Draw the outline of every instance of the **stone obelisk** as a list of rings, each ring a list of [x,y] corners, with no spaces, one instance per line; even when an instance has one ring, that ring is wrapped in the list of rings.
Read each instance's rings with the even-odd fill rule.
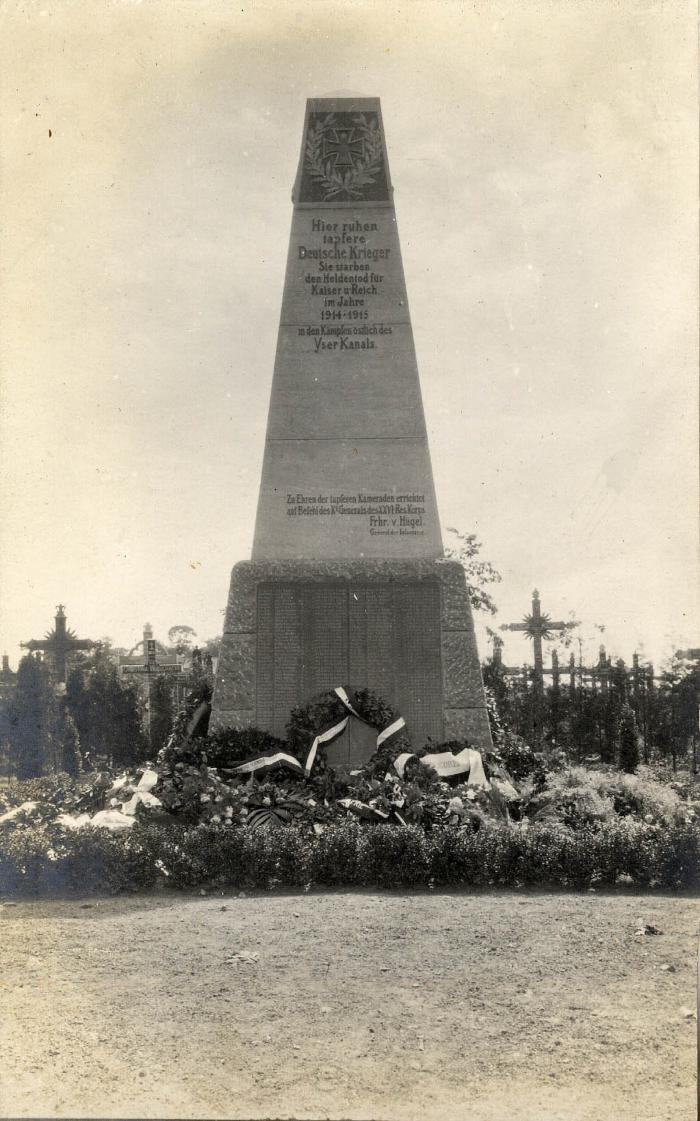
[[[282,735],[292,706],[339,684],[368,688],[394,705],[405,718],[415,745],[464,737],[481,749],[491,744],[469,602],[462,566],[444,559],[379,99],[311,99],[307,105],[299,167],[293,195],[294,206],[252,558],[234,567],[213,702],[212,727],[256,725]]]

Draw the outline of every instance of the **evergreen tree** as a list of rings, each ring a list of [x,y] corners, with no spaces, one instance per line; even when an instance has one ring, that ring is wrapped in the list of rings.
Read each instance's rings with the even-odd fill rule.
[[[625,705],[621,713],[619,745],[619,765],[621,770],[631,774],[635,772],[639,764],[639,753],[637,727],[634,713],[629,705]]]
[[[65,700],[67,710],[74,722],[81,740],[84,739],[89,727],[87,694],[86,683],[87,666],[83,664],[71,669],[67,678]]]
[[[82,768],[82,759],[80,751],[80,739],[76,724],[66,706],[64,704],[61,708],[55,731],[57,765],[59,769],[73,776],[77,776]]]
[[[174,710],[171,689],[167,679],[164,675],[157,675],[153,682],[150,695],[150,737],[151,753],[155,756],[165,744],[172,730],[174,717]]]
[[[571,730],[573,755],[581,763],[586,756],[599,753],[600,749],[599,724],[598,714],[599,704],[598,696],[587,690],[578,690],[572,710],[570,726]]]
[[[11,695],[0,699],[0,776],[9,776],[11,772],[10,760],[11,756],[10,731],[11,727],[10,722],[10,715]]]
[[[698,714],[700,707],[700,666],[685,666],[674,659],[669,670],[664,671],[659,687],[654,690],[651,702],[651,727],[654,744],[661,757],[670,758],[675,772],[678,760],[686,757],[696,735]]]
[[[51,685],[47,666],[30,656],[25,656],[20,660],[14,694],[10,706],[10,722],[9,733],[11,766],[17,778],[26,779],[39,776],[50,766],[53,747],[53,731],[56,715],[56,702]]]
[[[131,682],[121,681],[115,668],[113,676],[110,680],[112,723],[112,756],[114,764],[118,766],[130,766],[143,761],[148,757],[148,740],[142,728],[138,691],[137,686]]]
[[[601,761],[605,763],[614,763],[617,752],[619,737],[619,708],[616,695],[610,690],[607,696],[602,700],[601,709],[600,732],[600,749]]]
[[[113,766],[128,766],[145,759],[147,744],[140,722],[137,687],[131,683],[121,681],[116,666],[99,655],[92,663],[86,663],[71,674],[67,683],[66,700],[67,708],[75,723],[83,750],[91,756],[105,756]]]

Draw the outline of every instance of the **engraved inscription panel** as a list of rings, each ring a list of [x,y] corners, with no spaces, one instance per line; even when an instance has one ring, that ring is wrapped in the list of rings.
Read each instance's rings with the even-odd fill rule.
[[[348,659],[348,634],[347,589],[341,585],[310,584],[300,589],[303,606],[303,633],[301,647],[303,690],[300,699],[307,698],[347,679],[349,670]]]
[[[424,738],[428,736],[438,743],[442,736],[442,693],[440,615],[440,590],[438,584],[423,584],[416,586],[398,584],[393,586],[393,645],[397,668],[395,683],[397,702],[409,725],[421,729]]]

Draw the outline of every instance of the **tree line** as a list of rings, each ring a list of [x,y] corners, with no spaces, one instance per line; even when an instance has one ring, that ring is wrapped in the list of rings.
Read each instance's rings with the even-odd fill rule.
[[[700,703],[700,666],[673,660],[668,670],[656,677],[632,671],[621,658],[609,666],[604,683],[569,685],[564,674],[557,684],[537,690],[532,671],[514,676],[505,670],[498,658],[491,658],[483,667],[484,682],[490,688],[501,722],[527,742],[561,750],[575,763],[594,757],[607,764],[616,764],[624,770],[634,771],[640,763],[664,762],[675,771],[681,762],[697,769],[698,716]]]
[[[129,767],[155,755],[169,735],[174,716],[171,690],[166,679],[157,676],[152,683],[150,697],[151,714],[149,735],[144,729],[137,685],[122,679],[116,666],[106,656],[98,654],[81,660],[69,672],[64,692],[57,692],[46,663],[28,655],[20,660],[13,690],[5,700],[0,717],[4,772],[21,780],[60,770],[73,775],[102,766]]]

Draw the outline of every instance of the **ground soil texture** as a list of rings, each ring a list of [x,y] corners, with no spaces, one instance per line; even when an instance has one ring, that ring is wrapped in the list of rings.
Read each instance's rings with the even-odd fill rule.
[[[0,1113],[6,1116],[434,1119],[458,1121],[688,1121],[695,1116],[696,1022],[682,1011],[695,1007],[698,899],[647,895],[488,893],[336,893],[130,897],[104,900],[22,902],[0,905],[0,940],[2,963]],[[639,918],[663,931],[658,935],[634,935]],[[249,963],[234,956],[243,950],[259,956]]]

